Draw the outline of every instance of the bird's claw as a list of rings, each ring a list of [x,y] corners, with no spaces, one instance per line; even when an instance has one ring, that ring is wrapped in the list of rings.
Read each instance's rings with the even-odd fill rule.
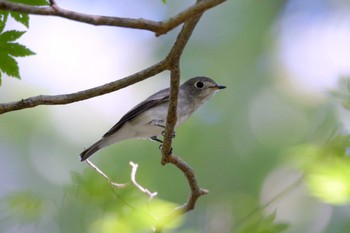
[[[174,132],[173,130],[172,135],[172,136],[170,137],[175,138],[176,134],[175,130]],[[162,131],[161,134],[164,138],[165,135],[165,131]]]
[[[164,129],[165,130],[161,132],[161,134],[164,138],[165,132],[166,127],[163,125],[157,124],[155,125]],[[175,138],[176,134],[174,130],[172,133],[172,138]]]

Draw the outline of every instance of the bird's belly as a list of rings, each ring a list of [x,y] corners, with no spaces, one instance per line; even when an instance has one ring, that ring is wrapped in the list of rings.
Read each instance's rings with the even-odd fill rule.
[[[149,138],[153,136],[160,136],[165,129],[168,106],[164,105],[156,108],[151,111],[146,111],[127,123],[133,126],[134,138]],[[175,127],[177,127],[183,123],[189,116],[189,114],[179,114],[179,112],[185,112],[178,109],[177,117],[177,121]]]
[[[143,125],[136,128],[138,129],[135,129],[136,133],[135,134],[135,138],[139,138],[141,139],[145,138],[149,138],[153,136],[157,136],[161,135],[164,130],[162,127],[149,124],[145,125]]]

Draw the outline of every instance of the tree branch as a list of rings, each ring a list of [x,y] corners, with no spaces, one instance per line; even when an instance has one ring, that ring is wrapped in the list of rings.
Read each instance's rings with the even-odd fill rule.
[[[164,165],[167,163],[167,158],[171,150],[172,138],[173,133],[177,119],[176,115],[177,107],[177,102],[180,80],[180,70],[179,65],[181,56],[186,45],[191,35],[201,16],[202,15],[198,15],[185,23],[176,40],[167,57],[169,64],[171,73],[170,94],[170,100],[167,118],[163,144],[162,147],[162,157],[161,164]]]
[[[193,169],[180,158],[168,153],[172,151],[171,147],[172,143],[172,137],[177,118],[177,103],[180,81],[180,58],[187,43],[202,14],[199,14],[194,17],[186,21],[167,57],[170,67],[171,75],[170,96],[170,100],[163,143],[162,148],[162,155],[161,164],[164,165],[170,163],[180,169],[186,177],[191,190],[190,196],[187,203],[179,207],[170,215],[160,222],[160,225],[156,228],[155,232],[158,233],[162,232],[162,225],[182,214],[194,209],[197,200],[200,196],[208,193],[208,191],[200,188],[198,185]]]
[[[55,1],[50,1],[50,5],[45,7],[39,7],[22,4],[0,0],[0,10],[14,11],[22,13],[37,15],[56,16],[97,26],[114,26],[127,28],[147,30],[154,32],[158,36],[166,33],[195,15],[199,14],[225,1],[226,0],[203,0],[189,7],[183,11],[165,21],[155,21],[144,19],[138,19],[117,17],[94,15],[86,14],[78,12],[67,10],[58,6]]]
[[[155,232],[158,233],[162,232],[162,229],[164,225],[165,224],[172,220],[180,215],[184,214],[189,211],[194,209],[197,201],[200,196],[204,195],[209,193],[209,191],[205,189],[200,188],[196,179],[193,169],[183,160],[181,158],[174,155],[172,155],[167,158],[167,162],[172,164],[182,171],[184,175],[185,175],[191,190],[190,195],[188,201],[184,205],[180,206],[174,210],[175,211],[163,219],[159,221],[160,225],[157,226]]]
[[[200,188],[198,185],[193,169],[183,160],[179,157],[173,155],[169,157],[168,162],[173,164],[174,165],[183,172],[187,179],[189,185],[191,189],[191,193],[187,203],[177,208],[177,212],[178,211],[186,212],[191,210],[194,209],[197,199],[202,195],[207,194],[210,192],[208,190]]]
[[[18,101],[8,103],[4,103],[0,104],[0,115],[8,112],[18,110],[35,107],[39,105],[58,105],[67,104],[75,102],[92,98],[98,96],[106,94],[123,88],[153,76],[166,70],[168,66],[167,60],[163,60],[147,68],[134,74],[119,80],[108,83],[100,86],[70,94],[54,95],[41,95],[32,97]]]
[[[172,17],[165,21],[161,22],[163,29],[161,29],[157,32],[156,36],[158,36],[164,34],[173,29],[193,16],[198,16],[196,15],[202,14],[207,10],[216,6],[226,1],[227,0],[199,0],[194,5],[189,7],[185,10]]]

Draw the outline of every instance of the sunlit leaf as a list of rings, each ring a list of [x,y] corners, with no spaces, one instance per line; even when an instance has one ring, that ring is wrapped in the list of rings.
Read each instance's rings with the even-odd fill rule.
[[[94,222],[92,224],[89,229],[89,232],[93,233],[96,232],[105,233],[120,232],[129,233],[133,232],[132,226],[129,226],[122,221],[116,213],[109,213],[107,214],[106,214],[101,218]]]
[[[294,161],[304,173],[305,178],[309,187],[311,195],[312,195],[327,203],[340,205],[350,203],[350,157],[348,153],[350,145],[348,136],[338,136],[328,141],[326,144],[314,145],[307,144],[296,147],[290,151]]]
[[[168,229],[172,229],[178,227],[182,224],[183,220],[183,215],[179,215],[174,218],[170,222],[166,221],[166,217],[173,213],[177,206],[175,203],[170,202],[166,201],[156,198],[157,199],[152,199],[152,200],[149,204],[148,209],[151,215],[153,216],[161,222],[157,223],[164,226],[164,227]],[[166,222],[162,222],[163,219]]]
[[[183,220],[181,216],[174,216],[170,222],[168,218],[166,223],[162,223],[161,220],[172,214],[174,212],[176,205],[173,203],[158,199],[152,199],[149,203],[145,202],[143,206],[135,208],[131,210],[126,213],[118,212],[109,212],[105,214],[100,218],[93,222],[90,228],[92,232],[97,232],[97,228],[99,232],[103,233],[120,232],[126,233],[141,232],[150,232],[153,227],[161,225],[165,229],[172,229],[180,226]],[[134,205],[137,203],[130,203]]]
[[[312,194],[327,203],[341,205],[350,203],[350,162],[339,159],[335,159],[334,161],[329,161],[328,164],[315,164],[315,168],[306,176],[307,182]]]

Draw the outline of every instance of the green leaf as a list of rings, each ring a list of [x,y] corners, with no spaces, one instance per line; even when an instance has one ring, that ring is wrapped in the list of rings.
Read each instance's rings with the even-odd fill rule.
[[[5,43],[9,41],[13,41],[18,39],[19,38],[26,32],[22,31],[19,31],[11,30],[9,31],[5,31],[4,33],[0,34],[0,44]]]
[[[0,53],[5,54],[6,54],[17,57],[21,57],[26,56],[33,55],[36,54],[24,46],[20,44],[16,43],[9,43],[9,41],[13,41],[17,39],[24,34],[24,32],[16,31],[7,31],[1,34],[0,35]]]
[[[26,27],[29,28],[29,18],[28,14],[15,12],[10,12],[11,17],[14,19],[18,22],[22,24]]]
[[[25,32],[21,31],[10,30],[0,34],[0,71],[7,74],[8,75],[20,79],[19,69],[18,65],[16,61],[13,57],[22,57],[32,55],[36,54],[35,53],[21,44],[12,42],[16,40],[22,36]]]
[[[9,12],[7,11],[0,11],[0,33],[2,32],[4,28],[7,21]]]
[[[27,48],[23,45],[16,43],[9,43],[7,47],[7,51],[6,52],[10,55],[16,57],[22,57],[26,56],[35,55],[35,53],[34,52]],[[0,47],[1,49],[1,44]]]
[[[20,79],[19,68],[17,63],[15,59],[12,58],[12,57],[5,53],[0,53],[0,70],[10,76]]]
[[[28,5],[37,6],[43,6],[48,5],[48,1],[44,0],[8,0],[11,2],[20,3]]]

